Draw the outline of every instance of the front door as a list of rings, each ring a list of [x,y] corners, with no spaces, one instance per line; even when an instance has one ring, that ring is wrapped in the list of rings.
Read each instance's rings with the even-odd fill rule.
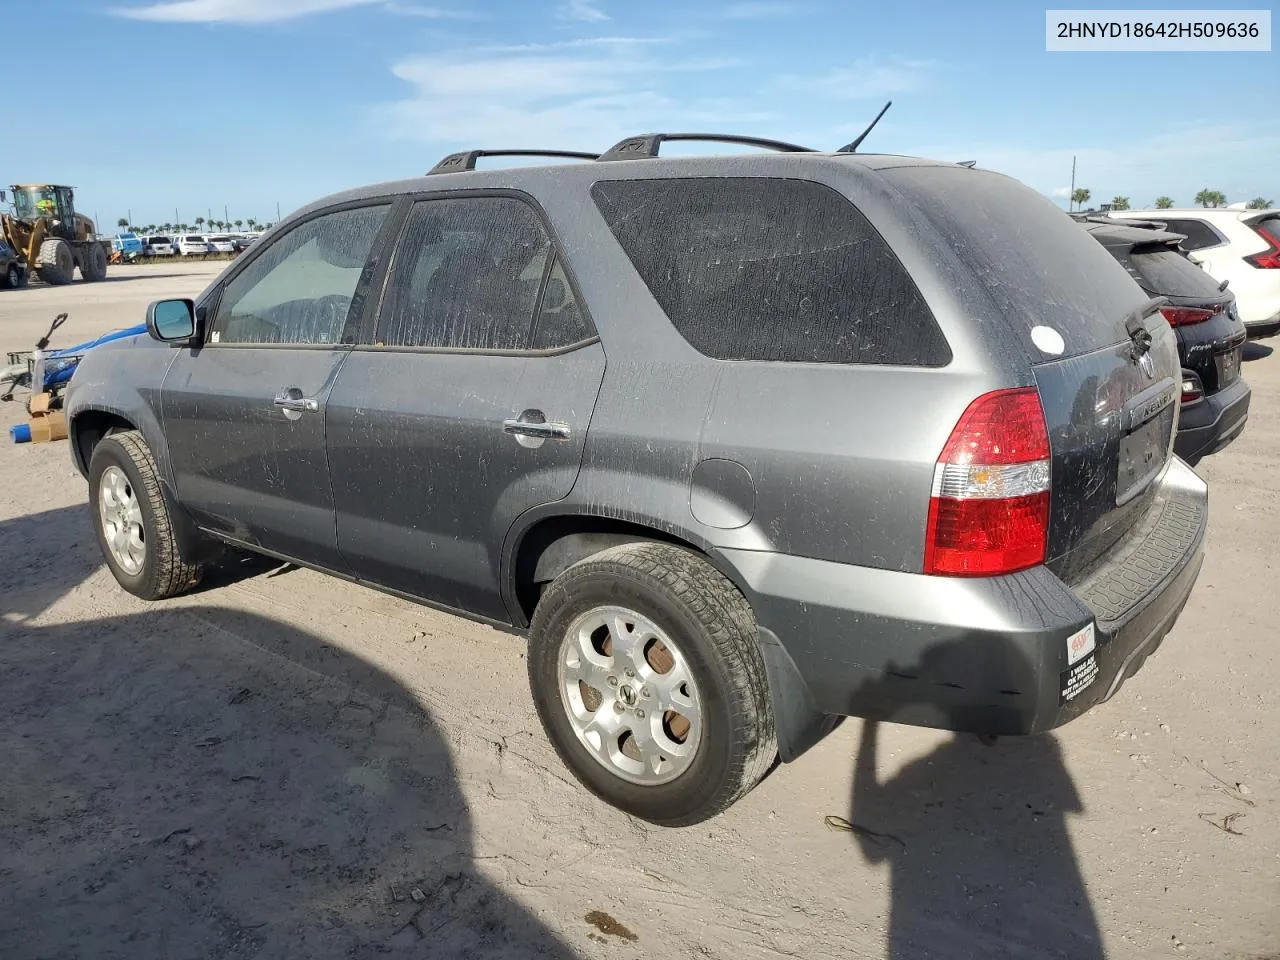
[[[529,508],[567,496],[577,478],[589,422],[604,371],[604,356],[554,251],[549,234],[531,205],[512,196],[420,200],[410,211],[393,258],[373,346],[358,347],[343,366],[328,402],[328,452],[333,475],[339,548],[356,576],[386,587],[495,620],[508,620],[500,589],[501,547],[514,520]]]
[[[308,219],[283,234],[237,271],[214,297],[203,348],[183,351],[168,370],[162,389],[161,408],[178,495],[200,526],[306,563],[338,568],[332,491],[325,453],[325,414],[330,392],[348,354],[367,284],[366,263],[390,206],[384,203],[336,210]]]

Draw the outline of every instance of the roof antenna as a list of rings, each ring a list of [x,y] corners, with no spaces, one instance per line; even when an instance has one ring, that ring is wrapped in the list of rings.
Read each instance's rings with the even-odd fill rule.
[[[857,149],[869,134],[892,104],[889,100],[868,126],[855,140],[836,151],[839,153],[855,153]]]

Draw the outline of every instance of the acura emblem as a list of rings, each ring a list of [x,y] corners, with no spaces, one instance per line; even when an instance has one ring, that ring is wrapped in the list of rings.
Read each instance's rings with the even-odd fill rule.
[[[1143,353],[1138,360],[1138,364],[1148,379],[1154,378],[1154,363],[1149,353]]]

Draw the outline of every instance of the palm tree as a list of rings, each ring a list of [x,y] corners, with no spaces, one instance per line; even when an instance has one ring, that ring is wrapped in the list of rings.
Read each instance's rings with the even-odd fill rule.
[[[238,232],[243,229],[244,221],[241,219],[237,219],[233,222]]]
[[[1167,196],[1162,196],[1155,199],[1154,206],[1158,209],[1169,209],[1173,207],[1174,203],[1173,199]]]
[[[128,229],[129,224],[127,218],[122,217],[117,220],[117,225],[119,229],[123,231]]]
[[[1226,197],[1221,191],[1211,190],[1206,188],[1197,193],[1194,202],[1202,207],[1207,208],[1212,207],[1217,208],[1226,204]]]
[[[203,226],[205,222],[205,218],[202,216],[197,216],[194,220],[195,227],[199,231]]]
[[[1112,199],[1111,206],[1112,209],[1121,211],[1130,209],[1130,201],[1128,197],[1124,196],[1117,196]]]
[[[252,231],[256,231],[258,228],[258,223],[255,218],[250,217],[247,221],[247,224],[251,232]]]
[[[1259,210],[1268,209],[1272,206],[1272,202],[1260,196],[1253,199],[1246,204],[1246,209],[1254,209]]]
[[[1091,191],[1087,188],[1080,187],[1075,189],[1071,196],[1071,205],[1079,204],[1082,205],[1090,200],[1091,195]]]

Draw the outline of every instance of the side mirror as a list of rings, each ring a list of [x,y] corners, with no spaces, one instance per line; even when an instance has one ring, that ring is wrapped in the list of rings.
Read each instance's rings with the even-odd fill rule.
[[[173,299],[152,302],[147,309],[146,322],[147,332],[156,340],[169,343],[184,343],[191,340],[195,335],[195,312],[193,300],[188,299]]]

